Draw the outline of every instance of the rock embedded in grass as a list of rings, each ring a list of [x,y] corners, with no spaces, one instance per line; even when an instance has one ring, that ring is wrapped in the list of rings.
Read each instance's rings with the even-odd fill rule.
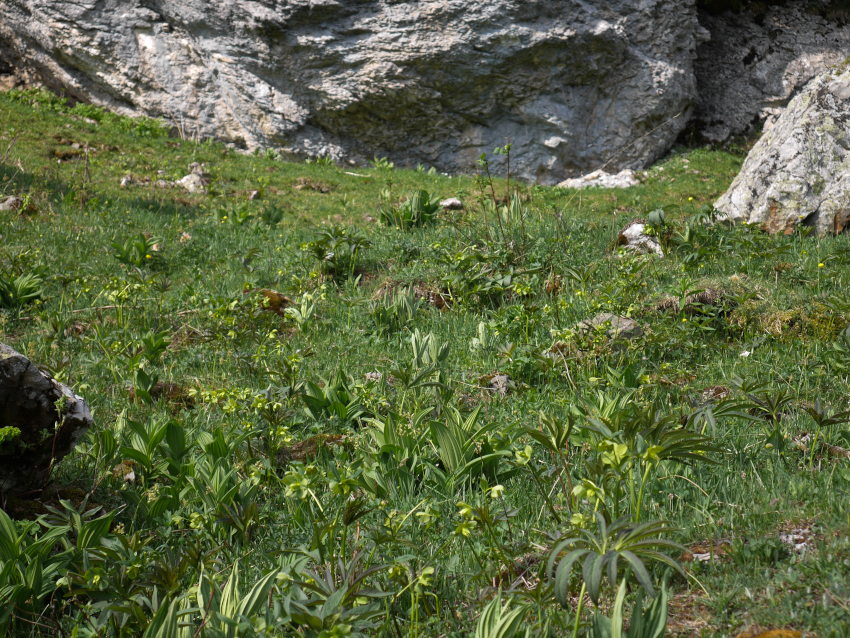
[[[23,200],[19,197],[14,196],[10,196],[0,203],[0,211],[16,211],[20,209],[23,204]]]
[[[622,229],[618,235],[617,244],[628,250],[641,254],[647,254],[651,253],[664,258],[664,253],[656,236],[647,234],[648,226],[643,220],[633,220]]]
[[[604,328],[605,334],[609,341],[615,341],[630,340],[643,335],[644,331],[639,324],[630,318],[608,313],[602,313],[590,319],[582,321],[578,325],[578,332],[583,335],[595,332]]]
[[[602,170],[598,170],[578,178],[567,179],[556,185],[561,188],[567,188],[580,189],[588,187],[615,188],[626,188],[640,184],[633,170],[625,169],[615,174],[610,174]]]
[[[7,345],[0,343],[0,431],[6,435],[0,446],[0,489],[7,495],[21,495],[41,490],[50,476],[52,466],[68,454],[94,422],[86,402],[69,388],[42,371],[28,359]]]
[[[203,192],[205,189],[204,179],[199,175],[192,173],[177,181],[177,184],[184,188],[189,193]]]
[[[462,202],[457,198],[449,198],[440,202],[440,206],[444,209],[449,210],[462,210],[464,207]]]

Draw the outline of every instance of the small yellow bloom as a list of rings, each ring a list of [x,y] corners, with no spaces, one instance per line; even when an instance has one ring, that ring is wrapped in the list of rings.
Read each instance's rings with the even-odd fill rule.
[[[824,263],[819,263],[818,266],[818,268],[823,268],[825,267]]]
[[[146,259],[151,259],[151,255],[149,254],[147,254],[146,257]]]
[[[693,197],[689,197],[688,200],[689,201],[693,201]]]

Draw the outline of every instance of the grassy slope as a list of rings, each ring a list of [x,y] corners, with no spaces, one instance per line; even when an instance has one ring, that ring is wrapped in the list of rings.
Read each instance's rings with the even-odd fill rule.
[[[0,173],[0,194],[24,194],[32,208],[24,215],[0,211],[0,274],[40,273],[47,282],[44,300],[0,315],[0,338],[64,379],[89,400],[99,428],[112,428],[122,410],[138,420],[175,413],[185,425],[234,432],[263,428],[252,397],[279,381],[284,361],[294,362],[300,380],[330,379],[339,368],[360,385],[366,401],[404,412],[398,388],[364,384],[365,373],[388,370],[410,360],[409,331],[387,336],[375,331],[368,304],[378,288],[410,284],[441,291],[451,258],[482,234],[474,202],[479,189],[472,177],[288,163],[234,153],[219,145],[140,136],[108,122],[98,125],[0,97],[0,152],[15,135],[20,135]],[[664,205],[677,225],[725,190],[742,158],[718,150],[680,149],[646,173],[643,185],[620,191],[574,193],[517,184],[528,208],[528,241],[511,231],[526,254],[514,260],[519,270],[536,261],[540,272],[514,277],[519,285],[498,304],[470,300],[444,312],[424,305],[412,326],[452,345],[443,373],[464,406],[483,405],[483,419],[506,431],[518,424],[536,428],[539,409],[562,412],[601,391],[617,397],[616,370],[644,371],[635,399],[679,415],[710,386],[729,386],[732,375],[791,393],[794,406],[817,399],[835,409],[847,409],[848,378],[834,367],[817,366],[847,323],[847,238],[767,238],[744,229],[703,231],[704,255],[687,263],[686,250],[659,261],[612,257],[611,244],[623,222]],[[847,579],[850,464],[818,452],[813,459],[790,445],[783,460],[763,444],[768,427],[728,418],[712,434],[719,465],[664,466],[648,489],[648,512],[676,523],[683,544],[720,539],[753,541],[715,564],[690,563],[688,580],[674,579],[670,628],[684,636],[731,636],[744,624],[797,627],[826,637],[850,623]],[[478,490],[469,486],[459,493],[431,494],[446,520],[426,531],[409,524],[404,529],[413,546],[381,546],[384,561],[409,553],[413,565],[450,540],[431,588],[457,615],[419,617],[428,635],[468,631],[497,569],[483,535],[473,537],[472,546],[487,560],[473,561],[467,545],[451,537],[459,500],[475,501]],[[603,311],[628,313],[649,328],[648,336],[619,353],[598,346],[598,356],[574,359],[570,377],[540,368],[534,360],[579,321]],[[129,400],[130,377],[121,357],[137,348],[147,329],[172,333],[172,346],[155,368],[161,378],[193,393],[196,407],[181,411],[162,400],[150,407]],[[273,476],[260,480],[261,525],[251,541],[252,563],[242,578],[252,582],[280,548],[310,541],[308,532]],[[465,200],[469,210],[430,229],[404,232],[367,222],[363,216],[378,217],[379,190],[390,187],[397,198],[416,188]],[[355,224],[373,244],[358,259],[359,286],[344,276],[328,277],[311,253],[300,249],[321,227]],[[756,294],[728,318],[706,322],[652,313],[652,304],[665,294],[709,285],[735,295]],[[334,419],[310,421],[298,399],[287,399],[284,438],[291,443],[318,432],[347,434],[355,447],[337,453],[343,466],[370,445],[365,431]],[[513,527],[539,545],[556,525],[527,480],[506,481],[506,500],[520,510]],[[317,302],[316,316],[302,331],[273,313],[254,311],[249,290],[270,287],[296,300],[310,294]],[[121,176],[181,178],[191,161],[204,162],[214,179],[209,195],[142,185],[118,188]],[[142,232],[162,240],[139,272],[120,264],[109,245]],[[87,443],[63,463],[58,481],[89,489],[95,471]],[[233,223],[233,210],[258,188],[265,200],[246,204],[254,214],[271,202],[285,211],[281,224]],[[191,532],[185,521],[140,525],[126,510],[117,518],[128,532],[135,525],[164,543]],[[806,553],[769,557],[781,529],[805,528],[813,534]],[[380,510],[362,518],[362,528],[379,527],[388,511],[410,512],[422,499],[414,494],[373,504]],[[503,399],[478,387],[481,375],[506,370],[520,387]],[[788,442],[814,429],[810,417],[795,408],[780,423]],[[496,345],[517,344],[512,360],[471,344],[483,321]],[[57,161],[55,149],[69,151],[69,141],[91,146],[87,182],[84,160]],[[117,490],[129,489],[108,477],[94,495],[102,504],[118,506]],[[249,475],[261,435],[253,445],[238,450],[240,472]],[[584,287],[570,281],[568,271],[596,265]],[[561,292],[551,297],[543,289],[555,277],[562,277]],[[574,479],[581,477],[583,451],[572,456]],[[228,564],[241,555],[238,547],[221,557]],[[409,622],[410,602],[399,612],[402,625]],[[319,461],[329,467],[336,462],[324,452]],[[211,549],[215,535],[198,537]]]

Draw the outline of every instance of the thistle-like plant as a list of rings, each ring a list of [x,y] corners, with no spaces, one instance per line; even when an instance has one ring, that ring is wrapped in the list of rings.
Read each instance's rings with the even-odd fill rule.
[[[548,576],[554,581],[554,595],[563,608],[568,609],[573,567],[580,564],[582,583],[579,606],[586,591],[594,603],[598,605],[603,575],[607,575],[609,582],[612,586],[617,583],[620,571],[629,569],[645,592],[654,598],[656,591],[645,563],[649,561],[657,562],[673,568],[684,576],[681,566],[671,557],[659,550],[669,549],[685,551],[684,546],[660,536],[678,531],[666,521],[653,521],[635,525],[626,516],[609,525],[598,511],[595,515],[597,530],[576,529],[575,534],[565,539],[558,538],[550,553],[547,569]]]
[[[653,472],[663,460],[685,464],[700,462],[717,463],[708,454],[721,451],[711,444],[710,438],[681,426],[673,415],[663,415],[654,404],[644,409],[630,403],[608,413],[607,417],[588,417],[579,427],[590,433],[595,440],[596,460],[615,474],[629,487],[629,502],[635,521],[639,521],[643,505],[644,490]],[[620,503],[620,481],[616,481],[614,498],[614,514],[619,517]],[[575,490],[586,490],[588,486],[578,485]]]

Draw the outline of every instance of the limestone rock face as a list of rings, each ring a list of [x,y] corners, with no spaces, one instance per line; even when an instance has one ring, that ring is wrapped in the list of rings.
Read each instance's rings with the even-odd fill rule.
[[[481,153],[512,142],[512,173],[549,184],[597,169],[614,157],[607,170],[644,167],[666,152],[688,120],[697,97],[693,65],[697,42],[708,36],[698,23],[693,0],[489,0],[96,0],[4,0],[0,6],[0,56],[74,97],[125,113],[164,117],[188,138],[212,136],[248,147],[276,147],[288,157],[327,156],[359,162],[385,155],[399,166],[423,163],[451,173],[471,169]]]
[[[770,128],[789,101],[811,80],[850,55],[850,25],[828,19],[812,9],[828,5],[828,0],[789,0],[780,6],[776,5],[765,7],[762,14],[754,15],[750,10],[740,13],[726,12],[716,16],[700,11],[699,21],[711,34],[711,39],[698,45],[695,69],[700,99],[694,114],[700,133],[711,141],[722,142],[731,135],[747,132],[762,119],[766,130]]]
[[[819,234],[842,231],[850,220],[850,69],[825,73],[812,81],[792,101],[773,127],[763,135],[748,155],[740,172],[726,193],[716,202],[715,207],[731,220],[755,224],[766,232],[791,234],[798,224],[814,226]]]
[[[49,474],[51,461],[57,462],[67,455],[92,424],[92,418],[86,402],[69,388],[38,369],[30,360],[0,342],[0,429],[15,428],[21,432],[16,438],[0,443],[0,489],[6,494],[24,493],[42,487]],[[61,406],[61,425],[57,426]],[[64,406],[56,405],[63,398]]]

